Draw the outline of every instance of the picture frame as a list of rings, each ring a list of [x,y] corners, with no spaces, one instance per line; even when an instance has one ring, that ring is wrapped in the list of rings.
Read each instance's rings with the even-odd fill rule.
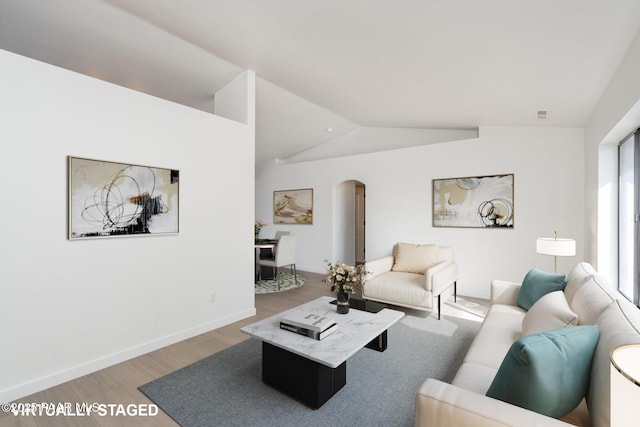
[[[432,189],[432,227],[490,228],[514,228],[514,174],[480,176],[440,179],[434,179]]]
[[[273,224],[302,224],[309,225],[313,224],[313,188],[305,189],[283,190],[274,191],[273,198]]]
[[[96,238],[159,235],[174,234],[179,233],[179,170],[164,168],[68,156],[68,236],[70,240]]]

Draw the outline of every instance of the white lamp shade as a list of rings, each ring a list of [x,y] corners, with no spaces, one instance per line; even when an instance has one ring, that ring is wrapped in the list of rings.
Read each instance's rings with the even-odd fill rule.
[[[536,242],[536,252],[543,255],[562,256],[575,256],[576,252],[576,241],[572,239],[548,238],[538,238]]]
[[[638,405],[640,401],[640,367],[638,362],[640,359],[640,344],[635,344],[631,345],[625,345],[615,348],[610,355],[611,364],[610,391],[611,413],[610,426],[626,426],[637,425],[638,421]]]

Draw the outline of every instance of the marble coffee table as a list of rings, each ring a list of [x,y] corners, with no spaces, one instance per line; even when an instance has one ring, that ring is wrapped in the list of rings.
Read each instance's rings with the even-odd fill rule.
[[[330,304],[336,298],[322,297],[287,311],[243,327],[241,331],[262,341],[262,376],[263,382],[293,397],[314,408],[319,408],[346,384],[346,363],[349,358],[365,346],[371,346],[372,342],[381,341],[387,329],[403,317],[403,312],[386,308],[374,313],[351,308],[348,314],[337,314],[335,305]],[[281,329],[278,324],[289,311],[303,310],[333,317],[338,324],[338,330],[320,341]]]

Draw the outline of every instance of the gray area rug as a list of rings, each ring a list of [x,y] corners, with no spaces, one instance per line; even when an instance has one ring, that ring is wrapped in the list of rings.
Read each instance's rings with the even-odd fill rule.
[[[280,272],[279,274],[280,286],[277,279],[271,279],[259,280],[255,285],[255,294],[261,294],[282,292],[303,286],[305,282],[305,278],[299,274],[294,279],[294,275],[286,272]]]
[[[431,377],[450,382],[459,367],[466,352],[481,323],[445,316],[440,322],[431,316],[424,318],[407,316],[388,330],[388,349],[384,353],[364,348],[347,361],[347,385],[320,408],[314,410],[263,384],[261,380],[261,341],[252,338],[138,388],[180,425],[185,427],[206,426],[373,426],[414,426],[415,394],[425,379]]]

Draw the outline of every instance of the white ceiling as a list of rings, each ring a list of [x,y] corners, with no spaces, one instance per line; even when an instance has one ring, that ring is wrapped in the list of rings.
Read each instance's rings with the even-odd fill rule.
[[[213,111],[213,94],[246,68],[257,71],[256,162],[292,158],[333,138],[364,127],[473,129],[482,126],[584,126],[612,75],[640,27],[640,0],[168,0],[0,0],[0,48],[207,111]],[[548,110],[547,120],[537,119],[536,110]]]

